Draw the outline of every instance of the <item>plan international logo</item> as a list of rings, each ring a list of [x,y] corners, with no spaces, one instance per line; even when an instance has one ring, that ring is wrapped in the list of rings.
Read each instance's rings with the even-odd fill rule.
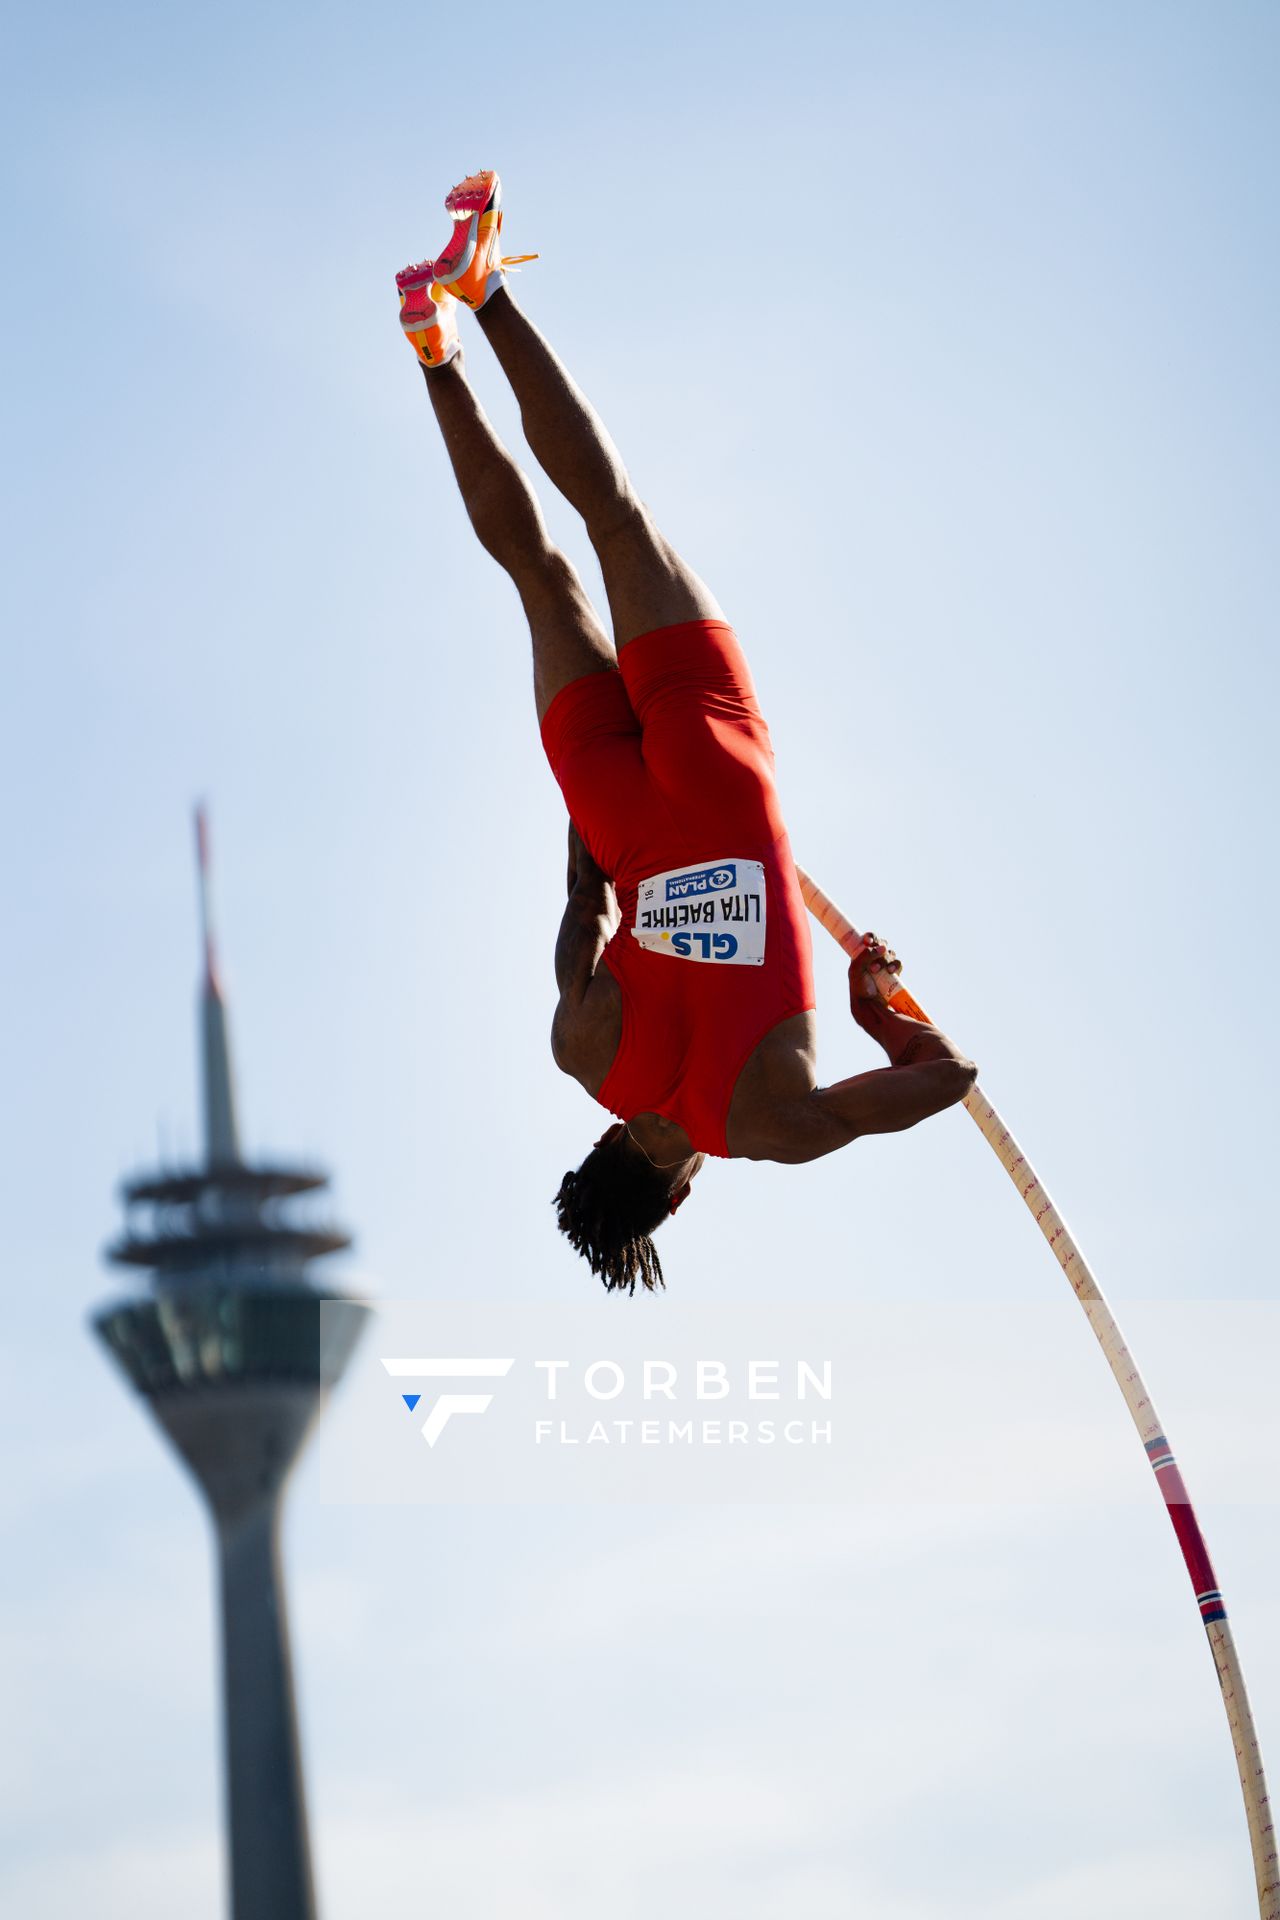
[[[736,865],[729,863],[696,871],[679,873],[668,878],[666,882],[666,897],[668,901],[703,895],[736,886],[737,877]]]

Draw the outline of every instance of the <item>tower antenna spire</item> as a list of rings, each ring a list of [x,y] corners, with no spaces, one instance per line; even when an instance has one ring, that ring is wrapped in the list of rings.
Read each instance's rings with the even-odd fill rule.
[[[199,801],[194,809],[197,864],[197,875],[200,933],[205,969],[205,986],[216,993],[220,992],[213,925],[210,880],[210,850],[207,809],[204,801]]]
[[[212,914],[210,875],[210,846],[207,809],[202,801],[195,808],[198,895],[204,966],[200,997],[200,1016],[206,1163],[210,1168],[238,1166],[242,1164],[227,1016],[218,969]]]

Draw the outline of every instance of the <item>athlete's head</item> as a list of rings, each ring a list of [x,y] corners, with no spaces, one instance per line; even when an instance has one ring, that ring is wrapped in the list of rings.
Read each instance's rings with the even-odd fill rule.
[[[671,1166],[655,1166],[622,1123],[616,1123],[601,1137],[576,1171],[566,1172],[555,1200],[559,1228],[601,1278],[607,1290],[625,1289],[633,1294],[638,1280],[650,1291],[665,1284],[652,1234],[682,1204],[705,1157],[697,1153]]]

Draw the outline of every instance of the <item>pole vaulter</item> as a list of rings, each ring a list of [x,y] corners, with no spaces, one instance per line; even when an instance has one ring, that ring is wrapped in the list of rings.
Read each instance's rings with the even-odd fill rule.
[[[807,1163],[866,1135],[908,1128],[964,1098],[978,1070],[943,1033],[890,1009],[865,982],[850,981],[853,1017],[887,1052],[889,1067],[819,1086],[810,931],[779,802],[770,738],[741,645],[710,590],[655,525],[603,423],[506,285],[500,179],[489,170],[466,179],[446,197],[454,233],[443,253],[397,275],[401,325],[414,351],[474,533],[515,584],[529,628],[539,735],[570,813],[568,896],[554,954],[559,997],[550,1034],[555,1063],[615,1118],[577,1168],[565,1174],[555,1199],[559,1228],[611,1291],[663,1284],[653,1233],[682,1206],[709,1156]],[[568,558],[551,544],[536,494],[484,416],[464,370],[457,318],[469,308],[518,401],[525,438],[546,475],[582,517],[603,576],[613,633],[607,633]],[[492,670],[480,638],[477,671]]]
[[[559,997],[550,1035],[555,1063],[615,1118],[577,1169],[565,1174],[555,1201],[559,1228],[611,1291],[664,1284],[652,1233],[682,1206],[709,1156],[807,1163],[869,1134],[901,1131],[963,1101],[1022,1193],[1087,1313],[1135,1421],[1182,1548],[1221,1681],[1246,1803],[1262,1920],[1280,1920],[1280,1879],[1258,1743],[1221,1593],[1184,1485],[1146,1390],[1095,1279],[1022,1151],[976,1083],[978,1070],[900,986],[898,959],[873,935],[862,936],[794,865],[778,796],[771,742],[741,646],[710,590],[659,530],[599,417],[510,293],[501,246],[503,214],[500,177],[488,170],[465,179],[444,200],[454,230],[443,252],[397,274],[401,326],[414,352],[475,535],[515,584],[529,629],[539,735],[569,811],[568,899],[554,953]],[[544,473],[582,517],[601,570],[613,630],[607,633],[568,558],[551,543],[534,490],[486,419],[463,370],[458,310],[470,310],[518,401],[525,438]],[[820,1085],[807,904],[849,953],[851,1014],[888,1057],[888,1067]],[[655,354],[667,315],[654,309]]]

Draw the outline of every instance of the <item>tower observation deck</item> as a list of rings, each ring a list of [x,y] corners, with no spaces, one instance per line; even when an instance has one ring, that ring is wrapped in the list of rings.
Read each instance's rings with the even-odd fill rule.
[[[203,967],[199,1004],[205,1156],[200,1164],[140,1174],[121,1183],[126,1225],[106,1257],[147,1277],[140,1291],[97,1310],[91,1323],[201,1486],[213,1520],[219,1564],[232,1920],[314,1920],[315,1908],[280,1556],[280,1523],[285,1482],[332,1385],[339,1379],[370,1311],[364,1302],[312,1281],[311,1263],[352,1243],[321,1207],[328,1176],[317,1166],[245,1160],[241,1150],[225,1001],[217,969],[210,905],[207,825],[200,810],[197,828]]]

